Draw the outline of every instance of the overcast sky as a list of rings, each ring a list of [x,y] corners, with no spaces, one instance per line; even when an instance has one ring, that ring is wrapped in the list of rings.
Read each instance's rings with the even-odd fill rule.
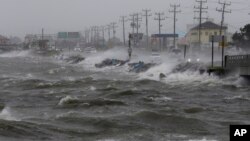
[[[0,34],[7,36],[13,35],[22,37],[26,34],[32,33],[33,34],[40,33],[42,28],[44,28],[46,33],[55,33],[59,31],[84,31],[85,28],[96,25],[106,25],[112,22],[117,22],[119,26],[120,24],[119,20],[121,15],[127,16],[132,13],[139,12],[146,8],[151,9],[153,16],[150,17],[150,33],[158,32],[157,22],[154,20],[155,12],[165,12],[165,14],[168,18],[162,23],[163,25],[162,32],[167,33],[173,33],[173,14],[169,12],[170,8],[170,4],[181,4],[180,10],[183,12],[178,14],[177,29],[178,32],[186,32],[186,25],[191,24],[198,23],[198,21],[194,19],[194,6],[199,4],[192,0],[0,0],[1,4],[0,5]],[[250,0],[231,0],[232,5],[226,8],[232,10],[232,14],[225,14],[225,22],[229,24],[229,30],[233,32],[237,30],[244,25],[250,22],[250,4]],[[209,16],[209,18],[214,18],[216,23],[220,23],[221,13],[216,12],[216,7],[221,8],[221,5],[218,4],[218,0],[208,0],[208,3],[204,5],[208,7],[208,15],[204,13],[204,16]],[[140,31],[145,32],[144,19]],[[119,37],[121,34],[121,26],[116,30]],[[127,31],[131,31],[128,22],[127,24]]]

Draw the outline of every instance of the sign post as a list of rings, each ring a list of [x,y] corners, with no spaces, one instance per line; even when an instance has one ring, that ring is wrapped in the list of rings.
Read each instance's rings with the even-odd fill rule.
[[[222,36],[222,68],[224,68],[224,54],[225,40],[225,36]]]
[[[214,64],[214,36],[210,37],[212,38],[212,62],[210,63],[212,63],[211,67],[213,68]]]

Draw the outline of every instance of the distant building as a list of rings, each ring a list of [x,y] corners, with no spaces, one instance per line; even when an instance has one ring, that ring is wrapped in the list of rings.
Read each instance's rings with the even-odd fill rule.
[[[81,37],[81,36],[80,32],[58,32],[57,37],[58,40],[63,40],[78,41]]]
[[[22,42],[22,40],[18,37],[14,36],[10,36],[9,39],[9,43],[12,44],[21,44]]]
[[[1,35],[0,36],[0,43],[1,45],[5,45],[8,44],[9,40],[8,38]]]
[[[57,37],[57,47],[62,48],[69,48],[67,49],[73,48],[80,45],[78,44],[81,44],[81,33],[79,32],[58,32]]]
[[[156,47],[157,45],[159,50],[164,50],[162,49],[168,50],[176,47],[174,46],[173,42],[173,39],[176,38],[176,42],[178,40],[179,36],[179,34],[152,34],[151,37],[151,43],[156,49],[155,45]]]
[[[51,49],[55,48],[55,36],[53,35],[45,34],[43,35],[39,34],[33,35],[35,34],[29,34],[25,36],[25,40],[24,43],[25,43],[27,48],[45,49]]]
[[[209,46],[210,44],[210,36],[212,35],[216,35],[214,36],[220,35],[220,30],[221,26],[216,24],[211,21],[207,21],[201,24],[201,45],[204,46]],[[194,46],[199,44],[199,30],[200,26],[198,25],[190,29],[186,36],[186,40],[190,45],[194,45]],[[222,35],[225,35],[227,31],[227,27],[225,26],[223,26],[222,29]]]
[[[27,44],[35,42],[39,39],[38,38],[36,35],[29,34],[25,36],[25,41],[23,41]]]

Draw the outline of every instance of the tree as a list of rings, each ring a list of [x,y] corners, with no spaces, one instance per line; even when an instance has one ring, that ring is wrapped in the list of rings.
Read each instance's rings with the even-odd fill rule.
[[[235,32],[232,37],[233,41],[239,43],[237,42],[241,42],[243,38],[241,33]]]
[[[245,27],[240,29],[240,30],[243,36],[243,37],[246,41],[250,41],[250,24],[248,24],[244,26]]]
[[[250,24],[245,25],[243,28],[240,28],[240,32],[236,32],[234,33],[232,38],[235,44],[238,46],[245,47],[243,48],[249,47],[250,43]]]

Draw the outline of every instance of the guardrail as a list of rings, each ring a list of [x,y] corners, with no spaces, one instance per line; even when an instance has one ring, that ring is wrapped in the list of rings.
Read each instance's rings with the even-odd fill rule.
[[[250,54],[246,55],[241,55],[229,56],[225,56],[225,68],[234,69],[232,68],[246,67],[250,67]]]

